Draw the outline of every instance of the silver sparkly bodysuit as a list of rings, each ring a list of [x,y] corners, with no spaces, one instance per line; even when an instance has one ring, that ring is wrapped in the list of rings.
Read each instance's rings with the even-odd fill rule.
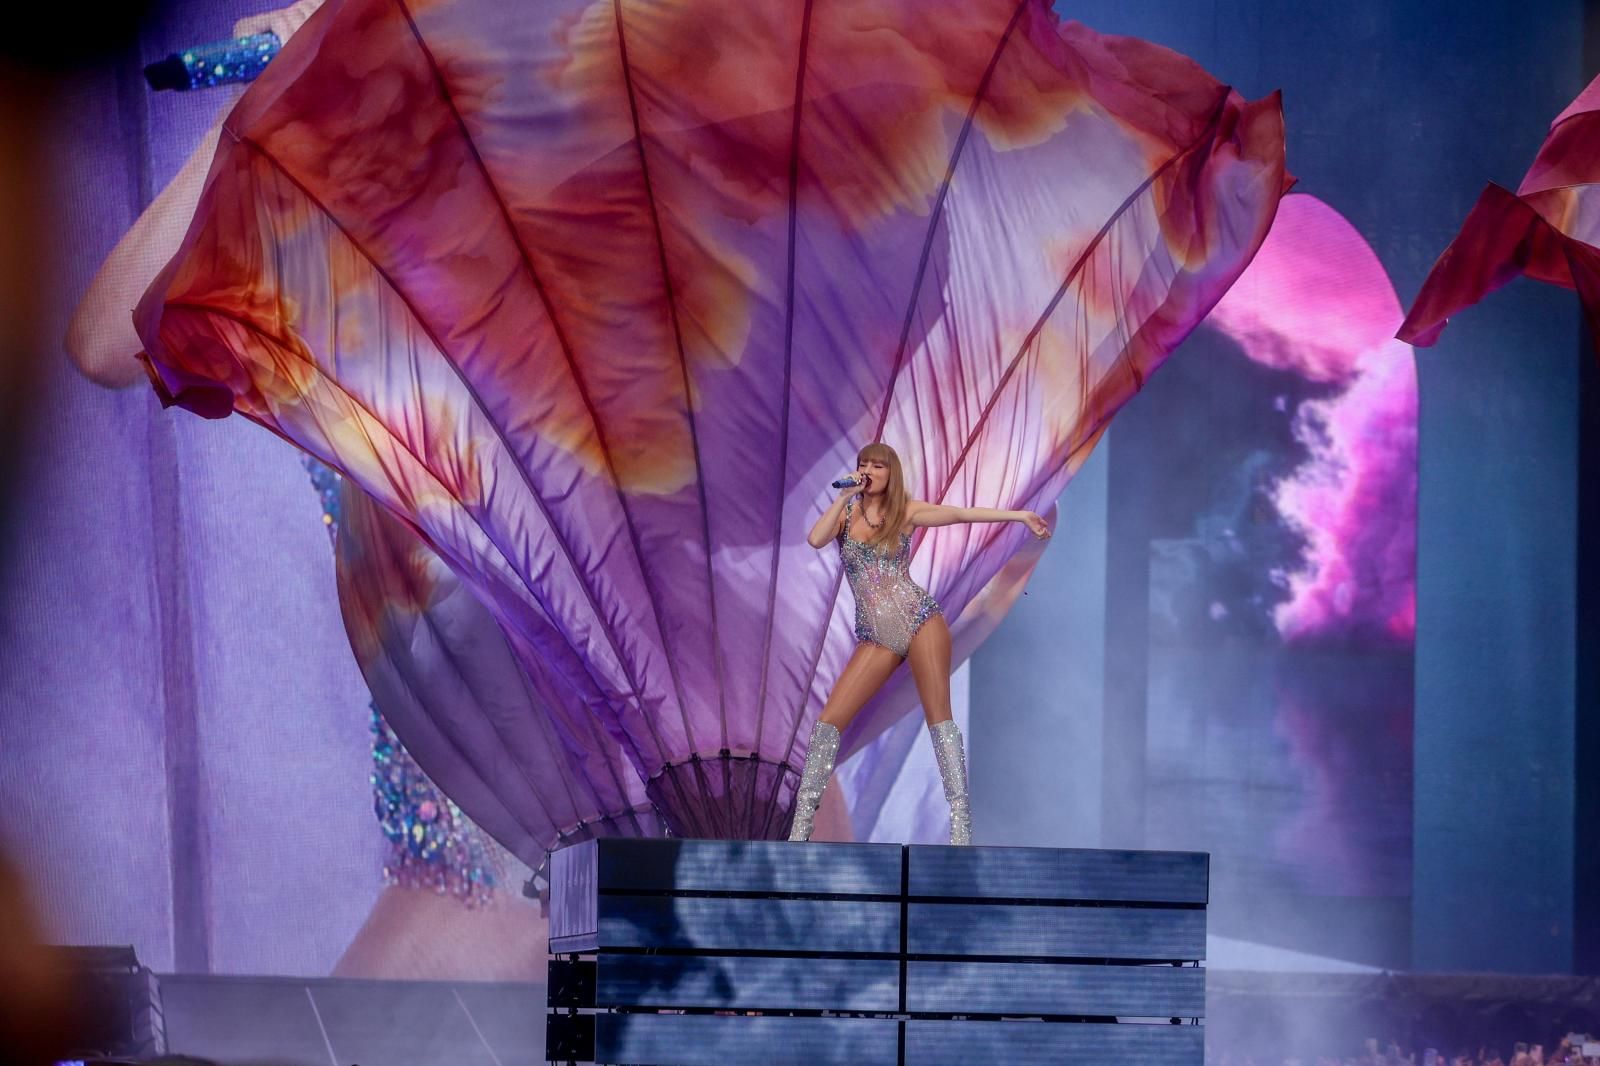
[[[838,538],[845,571],[856,605],[855,635],[858,641],[878,644],[905,658],[912,639],[928,618],[942,612],[937,602],[908,576],[911,536],[909,530],[901,533],[898,550],[890,554],[849,536],[855,501],[853,497],[846,505],[843,527]]]

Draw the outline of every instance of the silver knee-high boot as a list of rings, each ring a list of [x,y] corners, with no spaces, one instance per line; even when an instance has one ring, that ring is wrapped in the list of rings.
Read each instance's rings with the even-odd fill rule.
[[[831,724],[819,720],[811,733],[807,758],[796,793],[796,806],[789,841],[809,841],[813,828],[815,812],[833,770],[840,743],[840,731]]]
[[[945,795],[950,807],[950,844],[955,845],[970,845],[971,826],[963,738],[958,726],[952,719],[928,726],[941,776]]]

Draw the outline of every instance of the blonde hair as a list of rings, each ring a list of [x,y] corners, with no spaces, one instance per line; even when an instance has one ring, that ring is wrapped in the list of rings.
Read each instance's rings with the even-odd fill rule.
[[[889,446],[881,442],[872,442],[858,452],[857,466],[870,461],[882,462],[888,468],[888,478],[884,493],[884,520],[881,528],[872,533],[865,543],[876,548],[887,546],[898,548],[900,535],[906,523],[908,498],[902,466],[897,453]],[[859,498],[863,511],[866,505],[864,493]]]

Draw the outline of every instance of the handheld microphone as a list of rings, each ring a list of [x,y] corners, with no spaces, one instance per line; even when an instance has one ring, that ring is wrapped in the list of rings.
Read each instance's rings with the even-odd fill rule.
[[[168,89],[184,91],[255,80],[282,46],[276,34],[269,31],[251,36],[218,41],[193,47],[144,67],[144,76],[152,90]]]
[[[835,489],[842,489],[855,487],[861,483],[860,478],[853,476],[836,480],[831,483],[831,487]]]

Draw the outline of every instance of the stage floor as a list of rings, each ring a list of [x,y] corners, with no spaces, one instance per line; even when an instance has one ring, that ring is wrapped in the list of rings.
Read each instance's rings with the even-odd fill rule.
[[[544,984],[162,975],[160,987],[170,1051],[210,1059],[225,1066],[528,1066],[544,1062]]]

